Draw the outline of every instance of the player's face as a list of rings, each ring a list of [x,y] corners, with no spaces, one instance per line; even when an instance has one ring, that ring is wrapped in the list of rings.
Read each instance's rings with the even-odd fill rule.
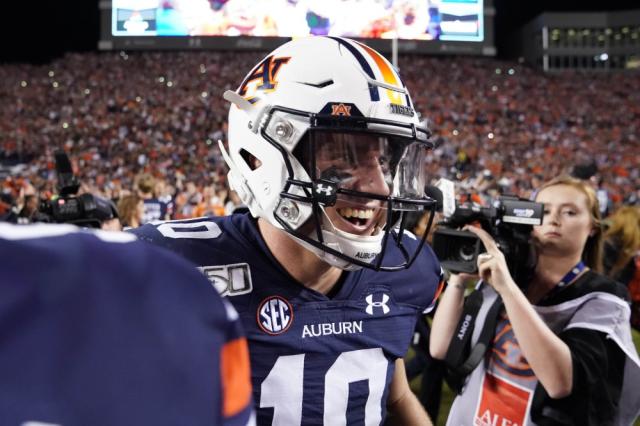
[[[389,142],[386,137],[367,134],[343,133],[325,133],[316,139],[316,173],[318,178],[335,182],[339,188],[387,197],[389,195],[392,182],[390,155]],[[328,217],[337,228],[343,231],[359,235],[371,235],[386,216],[382,207],[386,207],[382,201],[370,198],[363,198],[341,194],[334,206],[325,208]]]

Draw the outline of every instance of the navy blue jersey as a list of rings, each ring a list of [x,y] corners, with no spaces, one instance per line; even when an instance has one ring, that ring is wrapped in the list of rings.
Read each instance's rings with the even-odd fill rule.
[[[71,425],[244,425],[253,422],[248,351],[237,313],[190,264],[171,253],[136,241],[131,234],[81,231],[70,225],[14,226],[0,223],[0,425],[42,424]]]
[[[303,286],[294,280],[273,257],[259,233],[256,221],[246,214],[205,218],[146,225],[133,231],[140,238],[175,251],[195,262],[221,293],[226,295],[239,313],[249,341],[254,397],[258,414],[258,425],[355,424],[377,425],[383,421],[390,382],[394,372],[395,360],[405,355],[412,337],[417,316],[432,304],[440,282],[440,266],[430,248],[426,247],[411,269],[397,272],[376,272],[366,269],[348,273],[338,292],[331,298]],[[390,243],[388,256],[395,262],[400,254]],[[413,246],[419,242],[408,235],[406,245]]]

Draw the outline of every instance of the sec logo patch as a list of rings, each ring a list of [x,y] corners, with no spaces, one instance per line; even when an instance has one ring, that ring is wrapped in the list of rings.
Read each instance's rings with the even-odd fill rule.
[[[283,333],[289,329],[293,321],[293,310],[292,306],[287,300],[280,296],[270,296],[262,301],[258,307],[257,316],[257,321],[260,328],[266,333],[272,335],[278,335]]]

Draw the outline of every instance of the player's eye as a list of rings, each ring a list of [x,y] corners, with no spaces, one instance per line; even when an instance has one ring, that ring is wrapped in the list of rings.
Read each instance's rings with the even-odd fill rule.
[[[353,177],[353,175],[347,171],[342,170],[335,166],[333,166],[321,172],[320,179],[328,180],[337,183],[345,181]]]

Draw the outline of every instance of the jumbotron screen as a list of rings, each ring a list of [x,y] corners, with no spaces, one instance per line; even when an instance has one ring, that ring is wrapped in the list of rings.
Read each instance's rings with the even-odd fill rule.
[[[111,0],[111,40],[126,37],[181,37],[236,36],[288,38],[312,35],[324,35],[371,39],[432,40],[470,42],[485,42],[483,0]]]

